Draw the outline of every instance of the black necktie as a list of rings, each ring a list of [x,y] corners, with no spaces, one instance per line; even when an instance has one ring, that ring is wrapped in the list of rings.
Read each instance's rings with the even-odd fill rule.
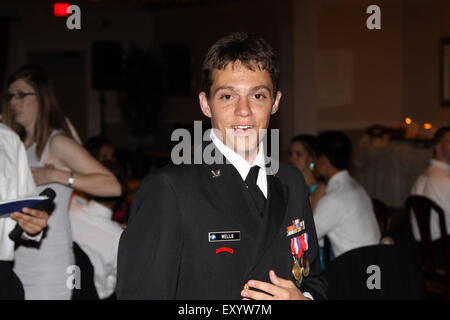
[[[255,204],[258,211],[261,215],[263,214],[266,202],[266,199],[263,193],[257,185],[258,172],[259,172],[260,167],[258,166],[252,166],[245,180],[246,185]]]

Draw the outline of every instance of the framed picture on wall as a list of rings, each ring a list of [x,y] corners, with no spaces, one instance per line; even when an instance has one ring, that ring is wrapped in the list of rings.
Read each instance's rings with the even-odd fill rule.
[[[448,38],[442,38],[440,42],[440,73],[441,74],[440,79],[441,102],[442,106],[450,107],[450,37]]]

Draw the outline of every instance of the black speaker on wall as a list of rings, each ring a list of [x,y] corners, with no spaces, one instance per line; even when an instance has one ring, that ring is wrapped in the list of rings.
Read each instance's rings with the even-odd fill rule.
[[[10,30],[11,18],[0,17],[0,76],[0,88],[3,88],[4,82],[4,75],[6,74],[7,60],[10,42]],[[1,107],[0,110],[1,112]]]
[[[92,43],[92,59],[91,63],[92,67],[92,80],[93,88],[97,90],[115,90],[120,89],[122,80],[122,48],[120,43],[116,42],[111,42],[97,41]]]

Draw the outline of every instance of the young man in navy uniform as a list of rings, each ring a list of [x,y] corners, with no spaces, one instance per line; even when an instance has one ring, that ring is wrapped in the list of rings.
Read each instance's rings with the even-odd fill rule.
[[[275,55],[265,39],[244,33],[235,33],[221,39],[210,48],[203,65],[204,88],[199,97],[202,112],[211,119],[212,129],[211,137],[214,154],[221,156],[227,161],[213,163],[170,165],[147,176],[140,187],[134,201],[128,227],[123,234],[119,245],[117,295],[119,299],[325,299],[325,284],[319,275],[318,247],[315,228],[303,176],[294,168],[280,163],[278,172],[273,171],[274,166],[266,167],[270,160],[264,154],[261,130],[267,129],[271,115],[277,111],[282,96],[278,88],[279,70]]]

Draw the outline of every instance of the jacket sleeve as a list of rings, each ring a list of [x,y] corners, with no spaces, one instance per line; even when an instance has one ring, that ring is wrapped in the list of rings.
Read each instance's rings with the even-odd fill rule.
[[[123,233],[120,240],[118,255],[118,263],[116,292],[118,299],[175,299],[182,247],[181,222],[178,202],[174,191],[169,182],[168,177],[160,173],[155,173],[146,177],[139,188],[132,205],[128,227]]]

